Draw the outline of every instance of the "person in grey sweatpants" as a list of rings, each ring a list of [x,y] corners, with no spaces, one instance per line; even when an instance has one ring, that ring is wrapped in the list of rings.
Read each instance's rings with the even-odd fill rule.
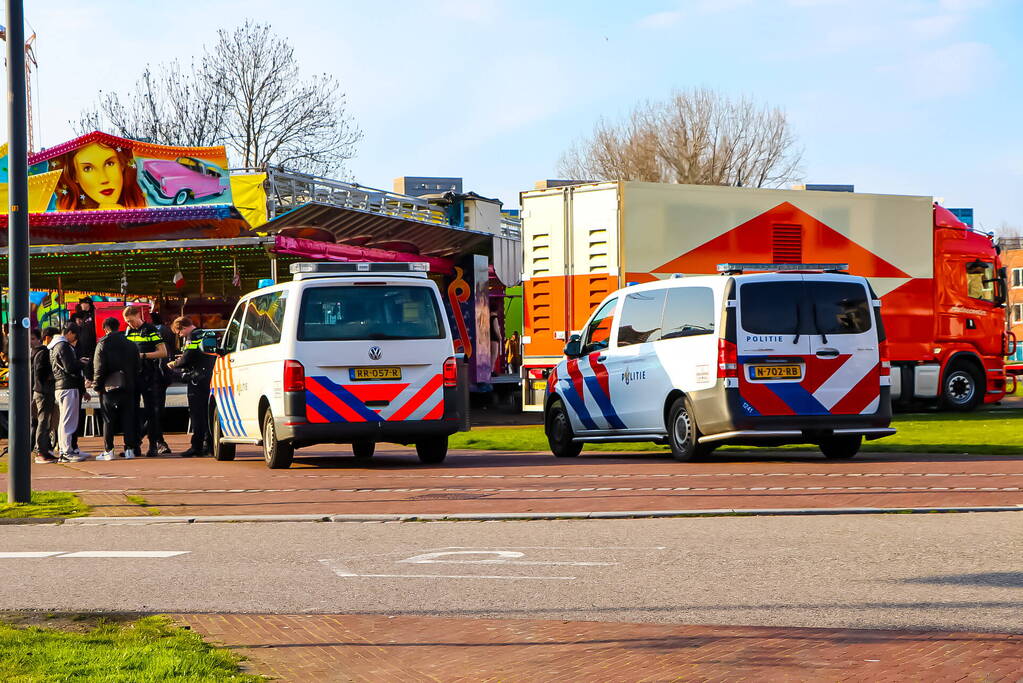
[[[61,334],[53,338],[48,346],[50,351],[50,360],[54,378],[56,403],[59,411],[58,438],[59,451],[58,462],[80,462],[89,458],[87,454],[79,452],[73,447],[73,437],[78,427],[82,399],[88,400],[88,395],[84,393],[84,377],[82,373],[82,365],[73,346],[78,336],[79,328],[76,324],[68,323],[63,326]]]

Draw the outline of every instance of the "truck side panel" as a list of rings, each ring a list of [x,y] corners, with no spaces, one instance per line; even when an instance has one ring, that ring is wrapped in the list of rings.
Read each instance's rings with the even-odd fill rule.
[[[618,200],[618,183],[604,183],[598,185],[523,193],[524,305],[524,409],[542,409],[543,387],[542,376],[530,377],[531,363],[546,367],[553,366],[560,357],[569,333],[582,327],[592,310],[606,295],[620,286]]]

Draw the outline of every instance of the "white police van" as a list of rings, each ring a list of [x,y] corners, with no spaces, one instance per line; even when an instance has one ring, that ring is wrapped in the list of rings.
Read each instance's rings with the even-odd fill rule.
[[[584,442],[651,441],[669,444],[676,459],[685,461],[709,453],[720,444],[775,445],[798,443],[816,443],[827,458],[852,458],[863,441],[890,435],[889,367],[879,303],[865,278],[845,274],[846,264],[721,264],[719,276],[680,277],[626,287],[608,296],[594,311],[581,336],[573,335],[565,348],[566,356],[549,375],[545,403],[545,430],[552,452],[559,457],[578,456]]]
[[[448,436],[458,430],[462,415],[458,374],[451,333],[437,286],[427,276],[427,263],[350,263],[292,263],[293,281],[262,288],[242,297],[225,330],[211,384],[213,449],[216,460],[233,460],[237,444],[261,444],[269,468],[290,467],[295,448],[325,443],[351,443],[356,457],[372,457],[377,441],[414,444],[421,462],[438,464],[446,457]]]

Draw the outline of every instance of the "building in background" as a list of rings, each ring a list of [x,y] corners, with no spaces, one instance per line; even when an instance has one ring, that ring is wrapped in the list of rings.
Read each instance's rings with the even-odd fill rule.
[[[405,195],[420,197],[427,195],[441,195],[447,192],[453,192],[460,195],[463,191],[463,179],[456,177],[425,177],[403,176],[394,179],[393,186],[394,192]]]
[[[1007,302],[1009,329],[1016,336],[1017,340],[1023,340],[1023,237],[1008,237],[999,239],[999,245],[1002,251],[1001,257],[1003,265],[1007,270],[1007,281],[1008,285]],[[1015,353],[1008,359],[1013,362],[1023,362],[1023,347],[1017,346]]]

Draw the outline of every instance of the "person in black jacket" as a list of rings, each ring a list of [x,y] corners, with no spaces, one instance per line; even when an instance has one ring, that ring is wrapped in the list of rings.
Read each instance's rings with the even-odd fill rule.
[[[130,305],[124,309],[123,317],[127,325],[126,338],[137,346],[141,360],[135,388],[136,402],[141,401],[142,408],[139,414],[139,431],[148,437],[148,448],[145,452],[146,457],[157,457],[162,446],[166,445],[157,413],[157,389],[160,378],[161,359],[167,358],[168,350],[156,327],[145,321],[140,306]]]
[[[32,331],[32,346],[30,360],[33,395],[32,413],[33,417],[33,425],[32,440],[35,462],[39,464],[53,463],[57,461],[52,452],[55,446],[54,437],[58,424],[58,413],[56,408],[54,380],[50,363],[48,345],[60,331],[54,327],[47,327],[42,333],[41,342],[37,330]]]
[[[165,363],[166,359],[160,361],[159,373],[157,375],[155,411],[158,424],[162,425],[164,421],[167,391],[169,386],[174,380],[172,373]],[[176,336],[169,326],[163,323],[162,316],[157,312],[153,312],[150,317],[153,325],[157,330],[167,350],[167,359],[175,354],[176,344]],[[157,443],[156,452],[161,455],[171,454],[172,450],[166,442],[161,429],[161,438]]]
[[[176,360],[169,364],[170,368],[181,370],[182,378],[187,384],[187,398],[192,432],[190,448],[181,453],[181,457],[205,456],[210,452],[209,416],[210,386],[216,356],[203,351],[202,342],[206,332],[196,328],[191,319],[187,317],[179,317],[172,322],[172,330],[182,338],[182,355]]]
[[[74,311],[71,315],[71,321],[79,326],[79,335],[76,345],[76,350],[79,356],[83,361],[85,377],[92,377],[92,371],[91,365],[97,340],[94,303],[91,297],[86,296],[81,298]]]
[[[99,394],[103,415],[104,452],[95,459],[100,460],[112,460],[117,457],[114,451],[114,436],[119,422],[124,436],[124,458],[135,458],[140,445],[136,412],[136,397],[135,392],[140,360],[137,346],[128,340],[123,332],[119,330],[120,324],[116,318],[108,317],[103,322],[104,336],[98,341],[93,359],[93,378],[95,390]]]
[[[73,345],[77,340],[80,328],[73,323],[68,323],[63,326],[60,335],[55,336],[48,346],[50,354],[50,363],[54,378],[55,396],[59,412],[58,439],[59,453],[58,462],[80,462],[90,457],[74,449],[72,438],[78,427],[80,417],[82,400],[88,400],[88,395],[84,391],[84,378],[82,374],[82,365]]]

